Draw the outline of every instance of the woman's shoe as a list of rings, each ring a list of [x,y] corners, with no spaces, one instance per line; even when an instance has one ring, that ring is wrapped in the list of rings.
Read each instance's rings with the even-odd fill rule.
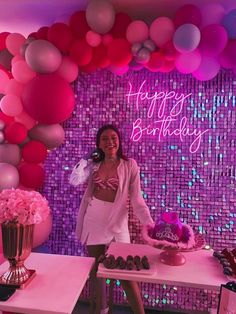
[[[101,314],[107,314],[109,311],[109,307],[106,308],[101,310],[100,313]]]

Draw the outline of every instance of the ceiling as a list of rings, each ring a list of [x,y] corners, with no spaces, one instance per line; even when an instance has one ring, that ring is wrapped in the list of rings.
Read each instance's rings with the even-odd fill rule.
[[[8,31],[11,32],[17,32],[26,35],[37,30],[43,26],[49,26],[56,22],[67,22],[72,14],[77,11],[86,9],[89,0],[0,0],[0,32]],[[116,12],[124,12],[129,14],[134,19],[142,19],[148,22],[150,22],[159,16],[166,16],[173,17],[175,11],[184,4],[195,4],[199,6],[208,3],[220,3],[225,7],[226,11],[236,7],[236,0],[107,0],[114,5]]]

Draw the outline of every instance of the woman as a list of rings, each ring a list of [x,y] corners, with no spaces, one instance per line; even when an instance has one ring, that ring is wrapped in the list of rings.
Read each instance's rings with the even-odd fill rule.
[[[112,241],[130,243],[130,237],[128,227],[128,214],[127,201],[129,197],[134,212],[137,216],[143,225],[153,224],[153,220],[141,194],[139,169],[135,160],[126,158],[123,154],[120,136],[118,129],[112,125],[105,125],[98,130],[96,140],[96,145],[100,152],[99,158],[87,164],[80,163],[75,166],[70,178],[70,183],[76,186],[81,182],[81,172],[84,178],[84,173],[81,169],[85,170],[85,177],[88,177],[88,185],[81,202],[77,223],[76,233],[81,242],[86,244],[89,256],[95,257],[97,261],[100,255],[105,254],[106,247]],[[143,314],[144,310],[138,284],[135,282],[122,281],[122,285],[132,309],[135,314]],[[96,289],[97,293],[101,292],[101,280]],[[98,264],[97,262],[92,275],[96,276]],[[106,313],[104,301],[102,307],[102,313]]]

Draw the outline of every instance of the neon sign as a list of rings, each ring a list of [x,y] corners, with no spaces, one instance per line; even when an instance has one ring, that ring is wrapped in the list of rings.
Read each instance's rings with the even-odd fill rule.
[[[144,120],[139,116],[132,124],[131,140],[135,142],[141,140],[144,135],[155,136],[160,143],[165,137],[173,136],[178,137],[182,143],[186,137],[194,137],[189,147],[190,153],[195,153],[199,148],[203,136],[209,129],[202,131],[189,126],[188,123],[188,119],[185,115],[181,117],[181,113],[185,102],[192,94],[190,93],[186,95],[174,91],[160,92],[156,91],[151,94],[143,89],[147,80],[144,80],[137,91],[133,91],[133,86],[129,81],[129,92],[125,95],[129,104],[134,100],[136,111],[140,113],[141,109],[145,108],[147,117],[148,119],[152,119],[149,124],[144,125]],[[144,101],[148,104],[147,108],[142,106]],[[178,125],[176,128],[176,122]],[[170,106],[170,101],[171,103],[171,109]]]

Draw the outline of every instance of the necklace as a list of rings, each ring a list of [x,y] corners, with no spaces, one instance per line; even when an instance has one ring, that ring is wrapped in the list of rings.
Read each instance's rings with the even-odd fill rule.
[[[116,176],[117,172],[116,171],[118,163],[118,159],[116,158],[112,159],[108,159],[104,160],[103,165],[102,173],[104,177],[105,182],[106,181],[110,178]]]

